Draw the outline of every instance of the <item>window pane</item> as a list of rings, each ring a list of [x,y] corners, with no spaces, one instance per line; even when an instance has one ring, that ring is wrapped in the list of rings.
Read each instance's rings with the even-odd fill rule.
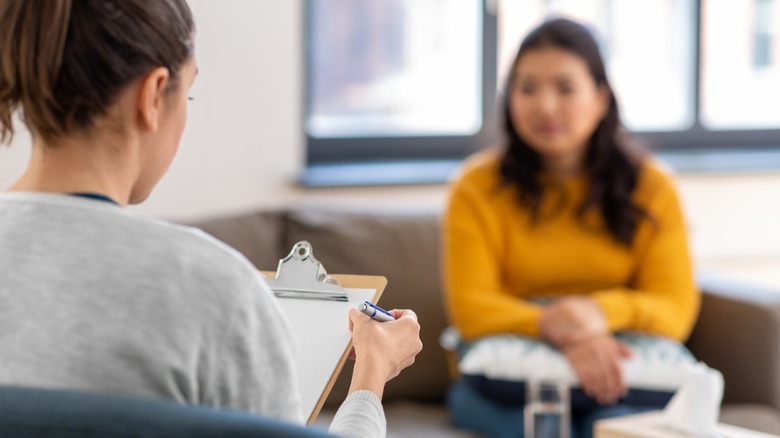
[[[372,136],[470,135],[478,131],[482,124],[481,65],[482,0],[311,0],[309,4],[308,65],[309,102],[306,123],[307,134],[317,138]]]
[[[553,14],[567,16],[591,26],[596,29],[614,90],[620,104],[624,123],[631,129],[639,131],[667,131],[688,129],[694,122],[694,44],[695,2],[691,0],[661,0],[647,1],[625,0],[499,0],[499,86],[504,87],[505,75],[510,67],[522,38],[546,16]]]
[[[712,129],[740,129],[780,128],[780,44],[778,40],[778,27],[780,23],[780,7],[777,0],[749,0],[736,2],[732,0],[704,0],[702,21],[703,25],[702,43],[703,47],[702,66],[702,123]]]

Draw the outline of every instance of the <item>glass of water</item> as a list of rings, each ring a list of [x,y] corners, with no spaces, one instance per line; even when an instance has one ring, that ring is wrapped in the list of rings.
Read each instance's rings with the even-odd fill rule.
[[[524,438],[570,438],[570,408],[569,389],[568,385],[562,382],[554,381],[530,380],[526,382],[526,402],[524,410]]]

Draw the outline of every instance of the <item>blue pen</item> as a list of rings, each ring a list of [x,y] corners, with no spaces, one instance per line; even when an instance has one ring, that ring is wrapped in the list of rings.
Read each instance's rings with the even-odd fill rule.
[[[363,313],[378,321],[382,322],[386,322],[395,320],[395,317],[389,312],[367,301],[363,303],[359,304],[358,309]]]

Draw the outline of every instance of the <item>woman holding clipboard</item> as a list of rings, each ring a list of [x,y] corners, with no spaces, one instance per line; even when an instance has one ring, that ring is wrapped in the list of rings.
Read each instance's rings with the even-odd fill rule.
[[[122,393],[237,409],[302,423],[289,326],[267,284],[249,262],[233,250],[198,231],[129,212],[123,207],[144,201],[167,170],[176,153],[187,118],[188,92],[196,77],[193,19],[185,0],[0,0],[0,139],[6,143],[14,136],[14,114],[19,113],[33,136],[32,156],[24,174],[0,196],[0,276],[2,384]],[[349,317],[357,359],[350,393],[331,426],[331,432],[352,436],[385,436],[385,426],[381,400],[384,384],[412,362],[421,348],[417,318],[410,311],[394,311],[397,321],[380,324],[354,309]]]

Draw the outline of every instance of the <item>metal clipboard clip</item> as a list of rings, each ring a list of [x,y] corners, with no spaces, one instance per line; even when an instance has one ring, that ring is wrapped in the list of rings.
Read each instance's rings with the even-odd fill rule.
[[[313,251],[310,243],[306,241],[299,241],[293,247],[290,253],[279,262],[275,278],[267,278],[269,285],[278,298],[296,298],[335,301],[349,301],[346,291],[335,278],[329,276],[322,265],[313,255]]]

